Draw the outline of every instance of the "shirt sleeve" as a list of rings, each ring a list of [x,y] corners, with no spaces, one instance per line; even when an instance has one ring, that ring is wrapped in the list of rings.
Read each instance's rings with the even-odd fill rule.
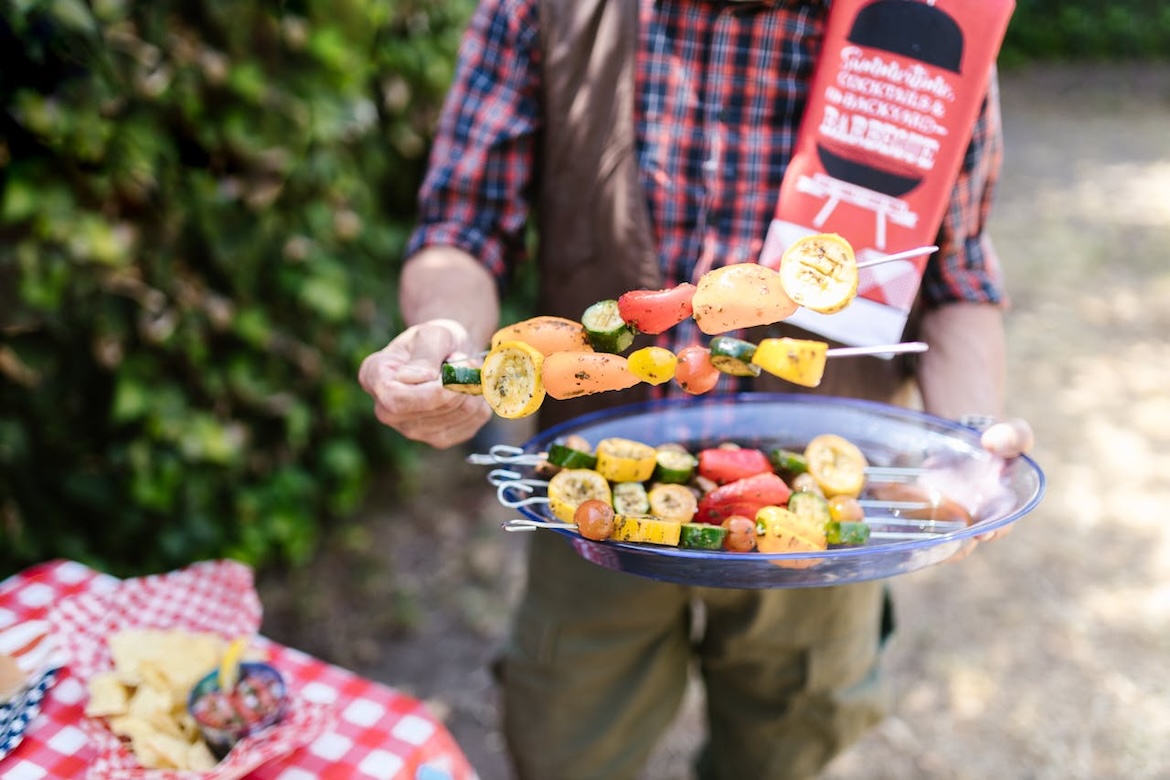
[[[940,248],[927,265],[922,282],[922,296],[927,307],[956,302],[1001,303],[1006,298],[1000,264],[987,232],[987,225],[999,178],[1003,153],[1003,141],[997,77],[993,70],[986,97],[946,210],[936,243]]]
[[[428,245],[456,246],[477,258],[502,282],[512,264],[524,255],[526,226],[530,210],[536,133],[539,125],[539,54],[536,4],[528,0],[488,0],[479,4],[461,43],[454,80],[443,107],[419,197],[419,221],[407,244],[407,257]]]

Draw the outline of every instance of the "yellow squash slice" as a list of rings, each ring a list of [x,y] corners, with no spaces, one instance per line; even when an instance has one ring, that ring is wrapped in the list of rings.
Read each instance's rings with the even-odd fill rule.
[[[822,434],[812,439],[808,444],[805,451],[805,457],[808,463],[808,471],[822,490],[827,498],[843,495],[857,497],[861,492],[865,483],[865,473],[868,463],[863,453],[855,444],[836,434]]]
[[[597,472],[591,469],[563,469],[555,474],[549,481],[547,492],[550,512],[561,522],[571,523],[575,522],[575,513],[578,506],[590,499],[598,499],[612,507],[612,492],[608,481]]]
[[[535,347],[521,341],[508,341],[500,343],[489,351],[480,369],[482,394],[495,413],[501,417],[513,419],[529,416],[539,409],[546,395],[542,379],[543,354]]]
[[[643,482],[650,479],[657,464],[657,450],[652,446],[632,440],[619,437],[609,437],[599,442],[596,448],[597,461],[596,470],[611,482]]]
[[[617,514],[615,518],[611,539],[615,541],[655,544],[678,547],[683,523],[646,516]]]
[[[782,255],[779,272],[785,292],[796,303],[811,310],[825,314],[836,313],[845,308],[857,294],[859,278],[854,250],[847,240],[837,234],[827,233],[803,237],[791,245]]]

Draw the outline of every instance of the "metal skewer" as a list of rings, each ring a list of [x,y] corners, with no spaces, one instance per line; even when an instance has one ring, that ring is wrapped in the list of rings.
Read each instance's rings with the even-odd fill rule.
[[[865,469],[866,476],[880,482],[907,482],[932,471],[926,467],[906,466],[870,466]]]
[[[495,470],[492,484],[497,487],[497,498],[502,507],[515,508],[549,504],[549,498],[544,495],[533,495],[536,488],[548,486],[546,481],[520,478],[517,473],[504,470]],[[910,518],[892,514],[888,515],[867,515],[863,521],[872,526],[912,529],[912,535],[904,538],[919,538],[923,535],[944,534],[964,528],[966,524],[960,521],[935,520]],[[865,508],[900,509],[910,510],[929,509],[931,505],[925,502],[885,501],[870,499],[862,499],[858,502]],[[514,489],[522,493],[522,497],[516,497],[511,493]]]
[[[894,344],[831,348],[826,351],[826,357],[832,358],[837,357],[845,357],[867,355],[875,355],[926,352],[929,344],[919,341]]]
[[[501,503],[511,508],[549,502],[547,496],[531,496],[521,499],[513,499],[508,496],[508,491],[516,489],[526,494],[532,494],[536,488],[547,487],[548,482],[544,480],[521,478],[517,472],[496,469],[491,473],[495,476],[489,477],[489,482],[497,488],[497,493]],[[884,509],[913,511],[932,508],[932,504],[928,502],[892,501],[862,498],[857,502],[864,508]],[[881,518],[890,524],[907,525],[919,525],[923,523],[938,523],[951,521],[935,521],[904,518],[898,515],[872,516],[874,520]],[[955,520],[956,527],[963,525]]]
[[[872,355],[887,355],[909,353],[920,353],[928,350],[929,346],[926,342],[918,341],[881,345],[866,345],[850,347],[842,347],[828,348],[825,354],[826,358],[833,358]]]
[[[939,247],[931,245],[912,249],[888,255],[857,263],[857,268],[862,269],[889,262],[912,258],[938,251]]]
[[[501,522],[501,529],[507,532],[529,532],[542,529],[551,530],[568,530],[577,531],[577,524],[571,523],[532,520],[523,518],[516,518]],[[872,531],[869,536],[869,540],[888,541],[903,541],[920,539],[924,537],[938,534],[908,532]]]
[[[536,466],[548,459],[548,452],[527,453],[519,446],[499,444],[491,446],[487,453],[473,453],[466,456],[466,462],[477,465],[491,465]],[[911,466],[870,466],[866,468],[867,476],[886,478],[891,477],[912,477],[927,473],[928,469]],[[501,469],[489,472],[489,480],[494,486],[498,483],[492,478],[498,475],[504,478],[512,477],[518,479],[522,476],[517,472]]]

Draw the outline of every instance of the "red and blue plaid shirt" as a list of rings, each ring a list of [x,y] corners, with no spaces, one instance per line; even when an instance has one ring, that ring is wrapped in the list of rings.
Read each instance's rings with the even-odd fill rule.
[[[828,2],[716,2],[709,0],[642,0],[635,119],[641,174],[666,285],[695,280],[714,265],[757,260],[800,124],[825,25]],[[420,223],[409,243],[408,254],[430,244],[457,246],[477,257],[501,279],[524,252],[524,236],[531,205],[538,133],[541,129],[541,61],[536,0],[485,0],[479,7],[464,38],[456,76],[438,127],[429,170],[420,193]],[[984,231],[1002,156],[997,96],[993,91],[977,124],[939,234],[940,251],[929,261],[921,289],[928,305],[954,301],[997,302],[1003,298],[1000,269]]]

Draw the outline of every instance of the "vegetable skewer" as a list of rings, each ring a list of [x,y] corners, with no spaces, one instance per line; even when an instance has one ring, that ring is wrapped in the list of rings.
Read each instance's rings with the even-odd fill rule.
[[[892,515],[866,515],[865,522],[871,525],[892,526],[918,529],[925,532],[944,533],[967,527],[965,523],[959,521],[939,520],[921,520]],[[549,504],[549,499],[545,496],[530,496],[519,499],[511,499],[507,493],[514,488],[529,493],[542,484],[525,480],[514,483],[497,483],[497,492],[501,505],[510,508]],[[886,502],[863,499],[859,501],[863,507],[903,509],[923,509],[930,505],[911,502]],[[885,506],[891,503],[900,503],[900,506]]]
[[[794,556],[768,557],[770,563],[788,568],[807,568],[820,563],[819,552],[943,537],[971,526],[971,514],[953,511],[942,494],[917,491],[911,484],[898,480],[906,472],[929,472],[922,468],[878,467],[873,470],[891,481],[868,480],[870,468],[863,451],[844,437],[827,432],[813,437],[800,451],[770,445],[767,449],[728,442],[689,449],[679,444],[652,445],[616,436],[605,437],[594,446],[576,433],[550,442],[547,453],[525,453],[521,448],[498,444],[488,455],[468,456],[468,461],[533,467],[533,477],[507,467],[495,468],[487,475],[501,505],[513,508],[544,506],[549,518],[504,525],[505,530],[573,529],[586,539],[735,553],[800,553]]]
[[[893,344],[829,348],[826,342],[787,338],[766,338],[759,345],[728,337],[716,337],[710,347],[690,346],[676,356],[661,348],[647,348],[632,356],[639,360],[631,370],[630,359],[616,353],[592,351],[556,351],[547,355],[523,341],[502,341],[485,355],[482,369],[443,362],[440,375],[443,385],[454,392],[483,395],[497,416],[513,419],[529,416],[538,410],[547,396],[559,400],[632,387],[643,382],[660,384],[673,377],[684,391],[697,395],[711,390],[721,375],[755,376],[763,371],[800,386],[815,387],[820,384],[828,359],[870,355],[888,355],[924,352],[929,346],[920,341]]]
[[[849,242],[835,233],[806,235],[788,246],[777,269],[753,263],[735,263],[710,270],[695,284],[685,283],[661,290],[634,290],[590,305],[578,321],[542,314],[496,330],[479,367],[473,358],[442,363],[439,380],[450,391],[483,396],[497,415],[512,419],[534,414],[547,396],[560,400],[632,387],[642,382],[657,385],[674,379],[685,392],[699,394],[713,390],[722,374],[757,376],[764,371],[801,386],[818,387],[828,358],[923,351],[927,345],[919,343],[829,349],[822,341],[767,338],[758,345],[719,335],[735,330],[782,321],[802,306],[827,315],[843,310],[857,294],[859,269],[937,251],[935,246],[920,247],[858,263]],[[675,354],[659,346],[646,347],[624,357],[638,333],[660,334],[690,317],[703,333],[715,336],[709,346],[692,345]]]

